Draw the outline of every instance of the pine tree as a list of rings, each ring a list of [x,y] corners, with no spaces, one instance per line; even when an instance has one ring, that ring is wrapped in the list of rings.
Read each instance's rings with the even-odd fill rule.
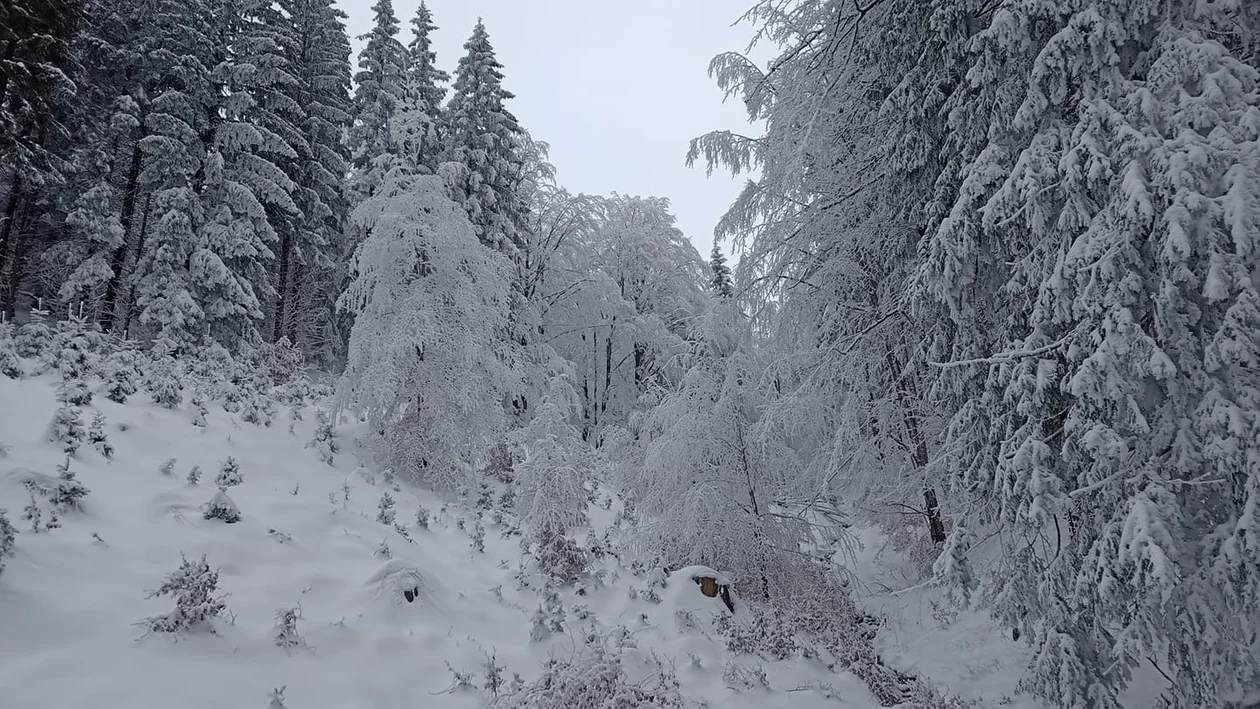
[[[467,212],[483,244],[509,254],[524,245],[522,230],[526,214],[526,204],[514,185],[525,163],[519,151],[523,138],[523,130],[504,104],[514,96],[502,87],[502,66],[496,58],[485,27],[479,19],[471,36],[464,46],[466,53],[459,61],[455,75],[454,90],[444,117],[445,160],[461,166],[457,189],[459,200]]]
[[[353,200],[357,202],[372,196],[380,186],[386,171],[391,167],[394,141],[391,123],[405,96],[407,50],[397,38],[400,24],[390,0],[378,0],[373,6],[374,26],[371,32],[358,38],[367,42],[358,59],[359,72],[354,77],[356,87],[353,102],[354,121],[349,134],[349,145],[352,152],[352,164],[355,172],[352,187]]]

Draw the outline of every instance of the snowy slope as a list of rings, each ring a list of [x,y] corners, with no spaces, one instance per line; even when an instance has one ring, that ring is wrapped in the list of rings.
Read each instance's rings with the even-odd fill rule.
[[[483,667],[491,651],[507,672],[533,680],[549,655],[569,656],[587,625],[604,634],[625,624],[643,654],[653,652],[674,663],[685,696],[717,706],[778,707],[836,706],[808,684],[822,682],[833,687],[851,708],[876,705],[858,678],[830,673],[816,661],[762,662],[773,690],[733,691],[723,682],[724,644],[701,631],[680,629],[674,612],[691,604],[713,607],[694,587],[664,589],[661,604],[632,598],[629,589],[647,584],[607,558],[606,585],[579,596],[570,588],[560,595],[569,612],[565,632],[531,643],[531,617],[542,602],[536,587],[518,589],[519,538],[505,538],[486,513],[486,553],[474,553],[469,540],[475,513],[410,488],[390,489],[398,519],[415,543],[375,520],[384,482],[344,450],[332,468],[306,447],[315,425],[310,412],[289,431],[289,414],[281,411],[270,428],[248,424],[212,405],[205,429],[192,426],[190,412],[158,409],[140,392],[124,407],[97,396],[84,412],[102,411],[116,455],[110,462],[86,444],[69,464],[89,490],[83,512],[63,515],[61,528],[34,534],[20,516],[30,499],[21,481],[31,471],[54,475],[64,456],[44,435],[57,404],[50,376],[16,381],[0,378],[0,440],[11,448],[0,462],[0,505],[21,533],[0,582],[0,707],[11,708],[265,707],[272,688],[284,686],[287,707],[477,707],[487,703]],[[231,618],[217,624],[217,633],[179,638],[146,633],[136,622],[172,609],[170,598],[145,599],[180,563],[181,553],[217,568]],[[214,495],[214,476],[227,455],[237,459],[245,482],[228,490],[244,517],[235,525],[202,518],[201,506]],[[276,611],[301,604],[298,629],[309,647],[286,651],[274,645]],[[422,598],[408,604],[401,594],[407,569],[420,572]],[[434,513],[429,530],[417,529],[414,514],[421,503]],[[474,688],[455,688],[447,665],[471,676]],[[199,485],[190,485],[184,478],[195,464],[205,473]],[[594,509],[596,526],[609,523],[615,509]],[[169,458],[177,459],[171,477],[159,471]],[[572,610],[587,605],[593,617],[583,620]],[[344,449],[354,449],[347,431],[341,434]],[[377,554],[385,541],[393,559]]]

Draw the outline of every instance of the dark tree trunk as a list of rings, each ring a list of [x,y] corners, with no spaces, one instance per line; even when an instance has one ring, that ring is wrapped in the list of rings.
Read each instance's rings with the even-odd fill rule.
[[[122,211],[120,220],[123,232],[123,243],[112,252],[110,260],[112,275],[107,285],[102,304],[101,319],[101,329],[106,332],[113,332],[119,293],[122,286],[123,272],[127,262],[128,251],[127,244],[130,238],[136,210],[138,183],[141,167],[142,155],[138,141],[134,148],[123,193]]]

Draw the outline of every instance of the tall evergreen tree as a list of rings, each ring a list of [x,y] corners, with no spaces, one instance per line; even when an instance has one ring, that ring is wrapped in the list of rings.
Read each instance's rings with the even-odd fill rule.
[[[35,203],[52,187],[62,180],[64,140],[68,137],[66,125],[77,88],[74,80],[79,70],[75,47],[84,10],[83,0],[8,0],[0,8],[0,316],[12,319],[28,256],[28,241],[39,211]]]
[[[406,79],[407,50],[397,38],[400,24],[390,0],[378,0],[373,6],[374,26],[371,32],[358,38],[367,42],[358,59],[359,72],[355,73],[354,123],[349,132],[349,141],[355,174],[352,185],[353,197],[357,201],[370,197],[380,185],[390,166],[390,155],[394,152],[391,122],[404,99]]]
[[[447,91],[444,85],[450,78],[448,73],[436,67],[436,54],[433,50],[430,34],[438,28],[433,22],[432,15],[423,1],[411,22],[413,30],[413,40],[408,46],[405,102],[408,111],[417,114],[411,119],[423,118],[423,123],[417,121],[417,129],[421,131],[422,139],[416,147],[418,154],[413,159],[431,171],[436,171],[442,148],[439,133],[441,107]]]
[[[342,358],[348,335],[334,305],[344,280],[349,249],[346,234],[348,206],[345,175],[349,172],[350,154],[343,138],[351,123],[349,42],[344,23],[347,16],[335,6],[335,0],[284,0],[281,4],[294,25],[293,62],[297,75],[297,100],[303,111],[299,126],[305,141],[297,157],[294,199],[301,214],[292,241],[281,244],[276,283],[278,299],[273,319],[273,340],[284,336],[323,363],[330,364]]]
[[[504,102],[514,97],[502,85],[503,75],[483,22],[479,19],[470,38],[463,46],[467,53],[459,61],[455,76],[454,92],[444,115],[446,148],[445,159],[461,166],[458,183],[460,200],[474,225],[483,244],[510,253],[525,244],[521,233],[526,215],[526,202],[515,186],[524,162],[520,152],[524,132]]]
[[[197,343],[205,333],[205,313],[193,295],[194,285],[190,265],[205,218],[200,189],[206,162],[206,143],[213,134],[212,115],[218,103],[208,64],[216,60],[207,5],[200,0],[160,0],[149,21],[161,47],[150,54],[153,63],[147,68],[159,77],[149,113],[145,118],[146,136],[139,142],[144,159],[140,182],[152,195],[149,218],[154,223],[140,250],[135,279],[139,322],[155,337],[167,339],[178,348]]]
[[[715,238],[709,263],[712,276],[710,285],[713,292],[724,298],[730,298],[734,296],[734,286],[731,270],[726,263],[726,257],[722,252],[718,241]]]

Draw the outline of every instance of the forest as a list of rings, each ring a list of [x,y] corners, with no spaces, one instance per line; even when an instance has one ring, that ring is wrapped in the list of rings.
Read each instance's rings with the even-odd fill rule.
[[[666,197],[574,194],[562,186],[543,142],[517,120],[488,28],[479,21],[448,73],[431,45],[438,21],[424,4],[408,19],[380,0],[357,58],[334,0],[6,0],[0,7],[0,372],[13,372],[31,322],[63,322],[161,372],[167,397],[182,403],[177,372],[218,367],[246,378],[279,360],[330,386],[333,424],[364,423],[364,452],[409,483],[456,500],[475,498],[487,478],[510,485],[540,564],[571,582],[588,562],[572,531],[586,523],[596,489],[615,489],[635,525],[622,551],[628,561],[667,571],[700,564],[729,574],[744,601],[774,610],[788,628],[844,641],[860,623],[848,570],[856,526],[878,526],[917,567],[919,584],[947,589],[950,604],[991,614],[1004,633],[1032,649],[1018,689],[1051,707],[1118,707],[1137,670],[1156,670],[1167,682],[1161,707],[1223,707],[1260,687],[1260,3],[1243,0],[753,0],[743,20],[755,47],[774,49],[767,65],[738,50],[712,58],[710,76],[748,114],[750,135],[718,129],[679,147],[679,161],[747,177],[703,256],[678,228]],[[867,681],[921,707],[956,706],[940,695],[876,671]]]

